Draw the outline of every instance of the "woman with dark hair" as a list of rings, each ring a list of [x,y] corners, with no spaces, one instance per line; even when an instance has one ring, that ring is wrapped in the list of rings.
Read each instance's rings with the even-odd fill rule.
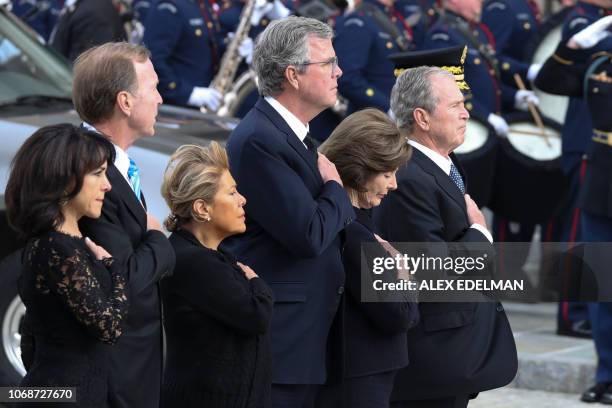
[[[81,234],[77,221],[83,216],[95,218],[100,216],[105,193],[111,189],[105,173],[108,165],[114,162],[114,146],[100,135],[66,124],[42,127],[22,145],[13,160],[5,194],[7,216],[10,224],[27,242],[23,256],[24,268],[18,282],[20,296],[25,304],[28,327],[34,338],[33,363],[20,385],[26,387],[76,387],[76,403],[67,403],[71,407],[107,407],[107,344],[113,344],[121,334],[121,324],[127,313],[124,270],[106,251]],[[45,407],[54,405],[45,402]]]
[[[162,281],[162,293],[167,341],[167,352],[162,395],[162,407],[259,408],[268,406],[271,378],[271,356],[269,338],[269,329],[273,303],[271,290],[251,268],[235,260],[218,246],[223,239],[245,231],[245,198],[238,193],[236,183],[229,171],[226,151],[214,141],[208,148],[192,145],[182,146],[172,155],[164,176],[161,192],[172,212],[164,224],[171,233],[170,240],[176,254],[176,266],[173,276]]]
[[[395,175],[399,167],[407,162],[411,154],[411,148],[396,126],[385,113],[374,109],[366,109],[354,113],[343,120],[319,149],[335,165],[353,205],[357,219],[345,229],[346,239],[343,254],[343,261],[346,275],[345,332],[345,376],[342,395],[344,406],[353,408],[388,407],[396,371],[408,365],[406,332],[418,322],[418,313],[415,295],[411,293],[390,297],[370,298],[374,293],[362,293],[362,281],[374,275],[361,275],[362,249],[368,258],[396,256],[397,251],[374,233],[374,226],[369,210],[379,205],[388,192],[397,188]],[[397,281],[406,277],[396,270],[379,276],[385,281]],[[368,302],[363,301],[368,296]]]

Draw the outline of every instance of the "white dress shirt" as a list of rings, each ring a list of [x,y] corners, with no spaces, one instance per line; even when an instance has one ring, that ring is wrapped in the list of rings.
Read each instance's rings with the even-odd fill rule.
[[[448,157],[443,156],[437,152],[413,140],[408,140],[408,143],[413,147],[418,150],[425,155],[437,165],[444,173],[450,177],[450,173],[452,162],[452,160]],[[493,238],[490,232],[481,224],[474,223],[469,227],[476,229],[482,233],[489,241],[489,242],[493,243]]]

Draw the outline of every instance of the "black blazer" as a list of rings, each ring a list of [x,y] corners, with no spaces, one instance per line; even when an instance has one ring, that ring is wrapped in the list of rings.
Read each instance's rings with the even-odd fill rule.
[[[514,340],[507,318],[501,304],[492,302],[474,303],[420,303],[419,304],[420,323],[408,333],[408,347],[411,357],[410,365],[399,372],[396,378],[392,401],[400,401],[416,399],[435,399],[479,392],[508,384],[515,376],[517,369],[517,358]],[[375,211],[374,217],[383,237],[393,242],[487,242],[486,237],[476,229],[470,228],[464,198],[452,180],[432,161],[417,149],[413,149],[412,160],[397,173],[398,189],[392,192]]]
[[[176,251],[177,263],[173,276],[162,281],[162,298],[164,306],[164,322],[167,341],[166,368],[164,372],[163,407],[262,407],[268,405],[271,371],[271,356],[269,336],[269,329],[272,313],[272,292],[262,279],[256,278],[248,280],[232,258],[223,252],[205,248],[189,231],[181,230],[171,235],[170,241]]]
[[[72,10],[63,10],[58,21],[50,40],[52,47],[71,61],[75,60],[78,55],[93,46],[112,41],[123,41],[127,39],[122,20],[111,0],[78,0]]]
[[[350,200],[342,186],[334,181],[323,183],[314,158],[279,114],[264,99],[260,99],[231,134],[227,146],[231,171],[237,182],[239,191],[246,197],[247,231],[225,243],[237,258],[254,269],[272,288],[275,301],[271,330],[273,359],[273,383],[288,384],[323,384],[327,376],[327,357],[340,354],[337,342],[331,345],[332,352],[328,353],[328,335],[342,298],[345,277],[341,257],[341,242],[339,232],[353,220],[354,214]]]
[[[128,270],[128,292],[130,305],[127,319],[124,323],[124,333],[111,352],[110,400],[113,407],[157,407],[159,403],[159,393],[161,386],[162,362],[162,340],[161,307],[158,282],[164,276],[171,273],[174,267],[175,258],[173,249],[163,233],[155,230],[147,231],[147,214],[127,182],[114,165],[108,167],[107,176],[113,188],[105,196],[101,217],[97,219],[82,218],[79,224],[82,232],[115,257],[121,260],[127,260]]]
[[[406,346],[406,332],[418,323],[418,309],[415,301],[408,298],[403,302],[390,302],[381,297],[378,302],[362,302],[362,284],[371,285],[373,275],[367,272],[362,276],[362,259],[364,255],[369,266],[372,257],[386,257],[390,256],[378,243],[373,234],[374,226],[367,210],[354,208],[357,219],[346,228],[346,242],[343,253],[343,262],[345,267],[347,291],[344,320],[345,324],[344,329],[346,353],[345,358],[345,377],[350,378],[385,372],[405,367],[408,363],[408,350]],[[377,275],[383,280],[392,281],[397,280],[392,276]],[[396,271],[390,271],[390,275],[396,274]],[[362,253],[362,244],[367,244],[363,249]]]

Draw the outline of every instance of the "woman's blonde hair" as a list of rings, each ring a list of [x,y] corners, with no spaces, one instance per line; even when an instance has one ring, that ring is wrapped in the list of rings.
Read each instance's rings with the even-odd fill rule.
[[[193,202],[198,199],[202,199],[207,203],[212,203],[219,186],[219,181],[224,172],[229,170],[228,158],[225,149],[216,142],[211,142],[208,148],[196,145],[183,145],[176,150],[171,157],[165,171],[161,192],[171,212],[163,224],[169,232],[175,231],[184,223],[193,219],[200,220],[199,216],[193,212]]]

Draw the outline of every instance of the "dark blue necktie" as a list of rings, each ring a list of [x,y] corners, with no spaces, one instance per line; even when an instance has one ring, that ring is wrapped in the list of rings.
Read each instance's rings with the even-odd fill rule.
[[[464,193],[465,195],[465,186],[462,178],[461,175],[458,170],[454,164],[451,164],[450,173],[449,175],[451,179],[459,189],[463,195]]]

